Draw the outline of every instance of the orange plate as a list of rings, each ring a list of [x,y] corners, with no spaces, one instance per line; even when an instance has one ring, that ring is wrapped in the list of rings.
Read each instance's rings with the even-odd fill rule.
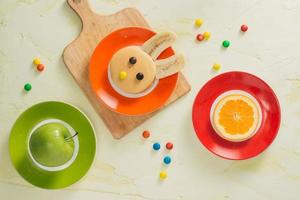
[[[175,74],[166,78],[160,79],[158,84],[154,90],[146,96],[138,98],[128,98],[120,95],[112,88],[109,82],[107,73],[109,62],[115,52],[124,47],[132,45],[137,45],[141,46],[144,42],[156,34],[156,33],[148,29],[137,27],[129,27],[114,31],[103,39],[97,46],[91,58],[89,75],[92,88],[98,98],[106,104],[112,111],[127,115],[140,115],[150,113],[158,109],[163,106],[172,94],[176,86],[178,79],[178,73]],[[162,52],[158,59],[166,58],[175,54],[171,47]]]

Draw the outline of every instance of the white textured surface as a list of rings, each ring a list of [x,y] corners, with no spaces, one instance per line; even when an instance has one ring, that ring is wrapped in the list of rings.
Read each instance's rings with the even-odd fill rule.
[[[52,199],[103,199],[107,200],[116,199],[190,199],[207,199],[211,200],[230,199],[253,199],[258,200],[277,199],[300,200],[300,27],[300,0],[187,0],[183,1],[159,0],[92,0],[91,5],[99,12],[108,14],[129,6],[134,6],[140,9],[155,30],[173,30],[179,35],[176,50],[186,53],[187,63],[184,72],[192,86],[192,91],[186,96],[172,105],[121,140],[114,140],[66,69],[61,57],[63,48],[77,36],[81,27],[80,20],[63,0],[44,1],[40,0],[1,0],[0,7],[0,199],[41,199],[45,200]],[[193,99],[204,83],[215,75],[211,72],[211,65],[215,62],[222,63],[222,72],[234,70],[243,70],[259,76],[272,86],[280,100],[282,108],[282,123],[279,134],[272,146],[264,153],[256,158],[244,161],[227,161],[212,155],[199,143],[194,133],[191,120],[191,112]],[[10,128],[19,114],[31,105],[44,100],[59,100],[73,104],[83,110],[91,119],[97,131],[98,145],[98,153],[95,164],[86,177],[75,185],[63,190],[49,191],[36,188],[25,182],[17,173],[10,162],[8,151],[8,140]],[[162,143],[173,140],[175,147],[171,154],[174,161],[168,168],[169,179],[160,183],[157,178],[162,167],[161,160],[165,152],[153,153],[151,149],[151,142],[156,140]],[[204,24],[199,31],[209,30],[213,35],[210,41],[196,44],[193,39],[197,31],[193,27],[193,20],[197,17],[204,18]],[[35,72],[31,63],[34,56],[39,56],[46,66],[46,71],[41,74]],[[149,129],[153,134],[149,141],[143,142],[139,136],[144,129]],[[225,52],[220,46],[222,39],[229,39],[233,44]],[[33,88],[29,94],[24,94],[22,88],[25,82],[32,82]],[[242,36],[239,32],[239,26],[244,23],[249,24],[249,31]]]

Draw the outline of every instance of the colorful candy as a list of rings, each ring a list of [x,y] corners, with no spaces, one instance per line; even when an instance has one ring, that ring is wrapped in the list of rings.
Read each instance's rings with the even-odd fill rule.
[[[171,163],[171,157],[169,156],[165,156],[163,160],[164,163],[168,165],[169,164]]]
[[[207,40],[211,37],[211,33],[207,31],[203,33],[204,39]]]
[[[41,62],[39,58],[34,58],[33,62],[36,66],[37,65],[41,64]]]
[[[224,46],[222,47],[228,48],[230,45],[230,41],[226,40],[224,40],[222,44]]]
[[[28,92],[29,91],[32,89],[32,85],[30,83],[26,83],[24,86],[24,90]]]
[[[203,34],[197,34],[196,38],[199,42],[200,41],[204,40],[204,38]]]
[[[153,148],[156,152],[157,151],[160,149],[160,144],[156,142],[156,143],[153,144]]]
[[[37,70],[40,72],[42,72],[44,69],[45,68],[43,64],[38,64],[37,66]]]
[[[124,80],[127,76],[127,72],[123,71],[122,70],[119,74],[119,78],[120,80]]]
[[[241,26],[241,30],[242,32],[246,32],[248,30],[248,26],[245,24]]]
[[[201,19],[196,19],[194,24],[195,24],[196,27],[200,27],[203,23],[203,20]]]
[[[221,65],[219,63],[215,63],[212,68],[213,68],[214,71],[219,71],[221,69]]]
[[[160,172],[159,176],[161,180],[163,180],[167,178],[167,173],[165,171],[161,171],[163,172]]]
[[[169,143],[166,143],[166,148],[169,150],[173,149],[173,144],[171,142],[167,142]]]
[[[172,161],[171,157],[169,155],[165,155],[162,160],[165,165],[169,165]],[[162,145],[158,142],[156,142],[152,144],[152,147],[154,151],[156,151],[160,150],[161,146]],[[166,171],[161,171],[159,174],[159,178],[162,180],[166,179],[168,176]],[[146,138],[150,137],[150,132],[148,130],[144,130],[146,131],[143,131],[142,135],[145,139]],[[166,144],[166,148],[170,150],[173,148],[173,144],[171,142],[167,142]]]
[[[45,67],[41,62],[39,58],[35,58],[33,61],[33,62],[36,66],[37,71],[42,72],[45,68]]]
[[[143,134],[142,134],[145,139],[146,137],[146,139],[150,137],[150,132],[148,131],[143,131]]]

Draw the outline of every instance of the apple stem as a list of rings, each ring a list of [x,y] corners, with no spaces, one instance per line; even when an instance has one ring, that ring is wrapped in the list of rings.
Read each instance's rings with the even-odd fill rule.
[[[64,139],[67,141],[71,141],[69,140],[71,139],[78,135],[80,133],[76,132],[73,136],[70,136]]]

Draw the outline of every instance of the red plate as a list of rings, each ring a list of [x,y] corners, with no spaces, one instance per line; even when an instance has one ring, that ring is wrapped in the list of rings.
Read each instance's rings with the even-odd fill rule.
[[[198,137],[201,142],[208,150],[217,155],[226,159],[239,160],[247,159],[256,156],[265,150],[272,142],[276,136],[279,128],[281,115],[279,102],[274,92],[263,80],[251,74],[243,72],[228,72],[215,77],[206,83],[199,92],[194,102],[192,115],[194,128]],[[250,94],[257,99],[261,107],[262,113],[262,121],[261,126],[257,133],[251,139],[241,142],[232,142],[222,139],[214,130],[210,122],[210,111],[212,104],[217,97],[223,93],[230,90],[242,90]]]

